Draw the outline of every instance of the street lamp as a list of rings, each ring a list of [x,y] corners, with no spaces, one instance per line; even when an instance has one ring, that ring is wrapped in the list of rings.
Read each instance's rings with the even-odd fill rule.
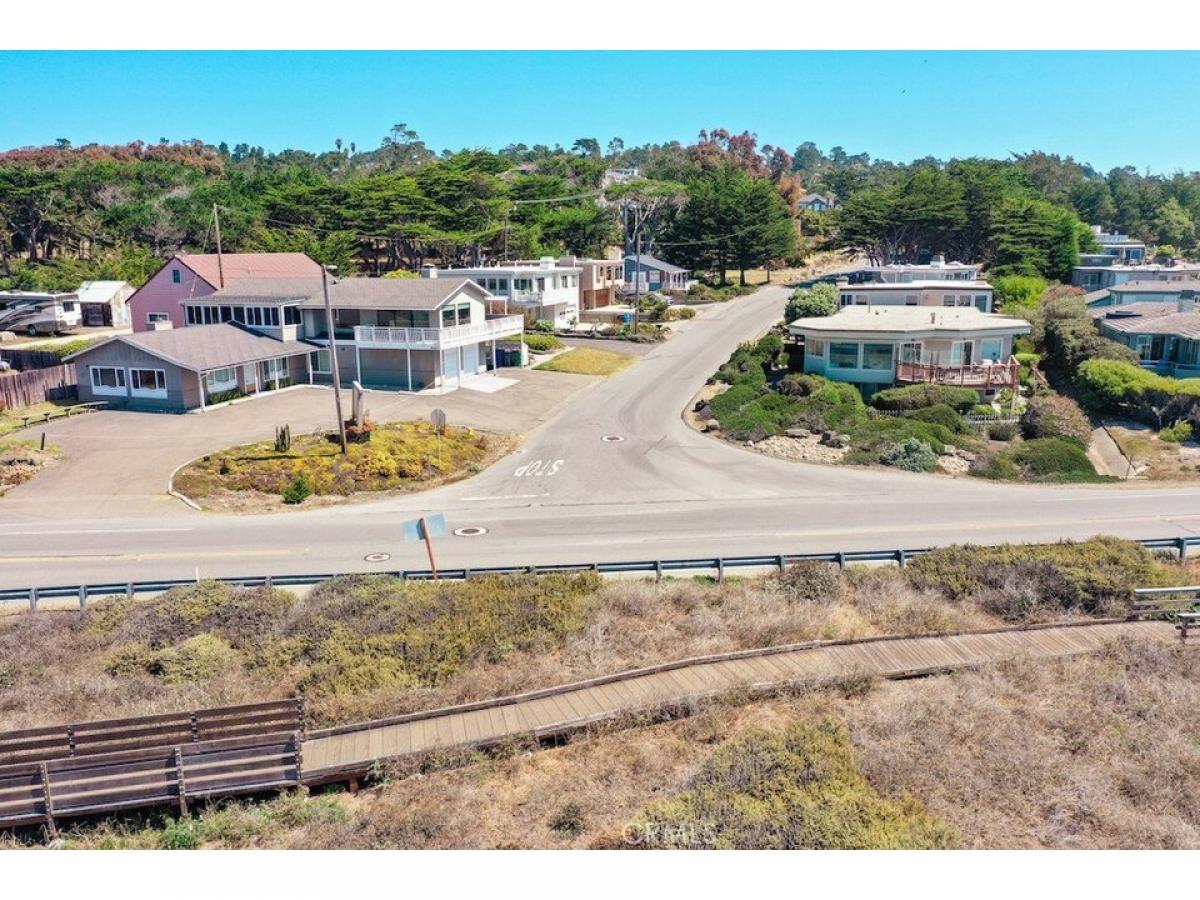
[[[321,265],[321,274],[323,297],[328,337],[332,379],[338,430],[342,455],[348,455],[348,446],[340,390],[340,371],[335,340],[335,328],[328,287],[328,273],[336,272],[337,266]]]

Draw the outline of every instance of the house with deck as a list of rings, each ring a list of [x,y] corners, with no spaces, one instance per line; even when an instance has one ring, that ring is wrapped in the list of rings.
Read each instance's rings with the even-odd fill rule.
[[[644,253],[639,256],[631,253],[624,257],[625,279],[628,288],[632,288],[635,282],[640,293],[673,291],[684,292],[694,283],[688,270]]]
[[[168,326],[179,328],[184,326],[182,302],[207,296],[243,281],[265,278],[320,278],[320,266],[304,253],[240,253],[206,254],[180,253],[172,257],[140,288],[128,298],[129,321],[135,333]]]
[[[620,259],[596,259],[566,256],[557,260],[560,266],[580,269],[580,311],[587,311],[602,308],[618,302],[620,292],[624,284],[624,265]]]
[[[550,256],[534,261],[522,261],[483,267],[438,269],[434,267],[427,267],[421,271],[424,279],[470,279],[494,298],[493,309],[506,315],[523,315],[530,324],[536,321],[550,321],[557,327],[568,328],[579,320],[582,266],[566,265]]]
[[[930,262],[921,264],[909,263],[894,263],[882,266],[868,266],[853,273],[849,277],[852,282],[859,283],[879,282],[884,283],[909,283],[921,281],[980,281],[981,265],[974,263],[964,263],[956,261],[946,262],[943,255],[934,255]]]
[[[332,383],[334,352],[342,384],[415,391],[427,388],[453,389],[493,367],[524,364],[524,319],[521,315],[489,316],[487,307],[494,297],[467,279],[384,279],[350,278],[329,281],[332,331],[319,278],[255,278],[181,303],[184,325],[122,335],[70,356],[84,400],[106,400],[135,408],[180,412],[295,385]]]
[[[1071,284],[1081,288],[1088,292],[1093,292],[1134,281],[1156,281],[1173,282],[1188,281],[1200,279],[1200,264],[1174,262],[1131,265],[1118,264],[1082,265],[1074,267],[1071,274]]]
[[[1080,253],[1080,265],[1094,265],[1099,266],[1113,264],[1138,265],[1145,262],[1147,249],[1145,243],[1135,239],[1126,234],[1115,232],[1105,232],[1102,226],[1094,225],[1090,227],[1094,238],[1100,247],[1099,251]]]
[[[798,209],[816,212],[823,212],[828,211],[836,207],[836,201],[830,197],[819,193],[811,192],[802,196],[797,203]]]
[[[844,307],[831,316],[799,318],[787,326],[790,333],[803,341],[803,371],[858,385],[865,395],[892,385],[928,382],[974,388],[985,394],[1016,385],[1019,367],[1012,355],[1014,338],[1029,333],[1032,326],[1023,319],[984,312],[974,306],[933,308],[916,306],[855,306]]]
[[[1180,378],[1200,378],[1200,307],[1194,299],[1188,298],[1170,302],[1136,302],[1091,310],[1100,331],[1104,336],[1130,347],[1137,352],[1143,366],[1160,374]]]

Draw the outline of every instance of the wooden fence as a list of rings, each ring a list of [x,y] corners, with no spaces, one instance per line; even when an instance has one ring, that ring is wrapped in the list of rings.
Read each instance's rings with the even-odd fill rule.
[[[5,373],[0,373],[0,409],[21,409],[45,401],[68,400],[75,399],[77,395],[76,371],[73,365],[56,365],[52,367]]]

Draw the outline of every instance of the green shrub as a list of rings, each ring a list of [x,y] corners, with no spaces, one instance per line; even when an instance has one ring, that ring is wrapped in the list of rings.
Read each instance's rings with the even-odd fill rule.
[[[987,432],[989,438],[998,441],[1010,441],[1016,437],[1018,429],[1017,424],[1013,422],[996,422],[988,425]]]
[[[916,439],[928,445],[934,453],[939,455],[945,452],[946,445],[971,445],[976,442],[972,436],[956,434],[940,424],[902,417],[894,418],[864,419],[854,424],[849,430],[851,441],[856,448],[867,451],[876,456],[887,445],[900,443],[908,439]]]
[[[1053,394],[1045,394],[1030,398],[1020,420],[1022,433],[1027,438],[1062,438],[1074,440],[1085,447],[1091,442],[1092,425],[1075,402],[1064,396]]]
[[[897,849],[946,848],[956,845],[955,833],[929,816],[915,800],[892,801],[879,794],[859,771],[855,750],[844,725],[830,720],[796,721],[780,732],[755,732],[723,744],[677,794],[651,802],[629,828],[647,848],[731,849]]]
[[[541,319],[536,321],[533,326],[533,330],[542,333],[551,334],[555,331],[554,321]]]
[[[696,316],[696,312],[694,309],[687,307],[682,307],[674,310],[676,317],[682,320],[688,320],[692,319]]]
[[[838,310],[839,300],[839,289],[834,285],[824,281],[809,288],[797,288],[786,303],[784,318],[787,323],[801,318],[830,316]]]
[[[282,496],[284,503],[294,505],[302,502],[313,493],[313,489],[303,472],[295,478],[291,483],[286,486],[282,492]]]
[[[529,333],[524,336],[524,342],[531,351],[538,352],[545,352],[560,349],[564,346],[563,342],[553,334]]]
[[[918,384],[909,386],[885,389],[874,394],[872,398],[872,405],[878,409],[904,411],[944,404],[961,413],[967,412],[979,402],[979,394],[972,389],[951,386],[931,384]]]
[[[1128,603],[1134,588],[1161,584],[1170,579],[1171,572],[1140,544],[1111,537],[1099,537],[1085,541],[1038,545],[1011,544],[994,547],[959,545],[939,548],[913,558],[904,571],[907,579],[917,588],[938,591],[953,600],[962,600],[986,590],[1010,589],[1013,582],[1027,576],[1039,585],[1044,594],[1043,605],[1058,611],[1081,611],[1106,614]]]
[[[1060,438],[1041,438],[1023,442],[1010,451],[1014,462],[1021,466],[1033,477],[1047,479],[1075,480],[1095,478],[1096,473],[1083,448],[1076,441]]]
[[[1017,315],[1034,310],[1037,306],[1039,300],[1048,287],[1046,280],[1037,276],[1015,275],[1004,275],[991,278],[995,293],[994,295],[997,309],[1007,315]]]
[[[971,475],[992,480],[1018,480],[1022,474],[1021,470],[1008,453],[998,453],[978,456],[971,464],[969,470]],[[1013,434],[1015,437],[1015,426],[1013,426]]]
[[[176,647],[169,647],[159,652],[155,665],[156,674],[160,674],[167,684],[181,684],[207,680],[215,677],[238,662],[237,653],[228,642],[219,637],[209,634],[199,634],[184,641]]]
[[[995,417],[996,413],[995,409],[991,404],[983,403],[975,405],[970,411],[970,415],[984,417]]]
[[[194,820],[185,818],[170,822],[163,828],[158,837],[158,848],[164,850],[193,850],[199,848],[201,841],[199,827]]]
[[[1178,422],[1173,425],[1160,431],[1158,435],[1161,440],[1174,443],[1182,443],[1187,441],[1193,437],[1193,426],[1187,422]]]
[[[907,438],[897,443],[887,445],[879,452],[878,460],[885,465],[916,472],[931,472],[937,465],[937,455],[931,448],[929,444],[916,438]]]
[[[909,411],[904,414],[906,418],[938,424],[955,433],[961,433],[966,431],[967,427],[961,416],[951,406],[944,404],[936,404],[931,406]]]
[[[1096,412],[1128,415],[1161,429],[1165,422],[1200,419],[1200,379],[1176,379],[1158,375],[1132,363],[1106,359],[1094,359],[1081,364],[1076,376],[1076,383],[1083,405]]]

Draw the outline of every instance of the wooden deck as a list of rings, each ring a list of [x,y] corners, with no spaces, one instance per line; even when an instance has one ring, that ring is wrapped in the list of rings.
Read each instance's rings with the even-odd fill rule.
[[[446,750],[484,747],[524,736],[548,738],[626,714],[661,709],[737,690],[768,692],[794,684],[814,683],[864,675],[886,678],[901,678],[965,668],[1014,657],[1047,658],[1094,652],[1118,636],[1137,636],[1169,641],[1175,634],[1167,623],[1124,621],[987,631],[949,635],[816,643],[685,660],[525,694],[371,722],[310,732],[303,745],[304,782],[315,783],[366,772],[374,761]]]

